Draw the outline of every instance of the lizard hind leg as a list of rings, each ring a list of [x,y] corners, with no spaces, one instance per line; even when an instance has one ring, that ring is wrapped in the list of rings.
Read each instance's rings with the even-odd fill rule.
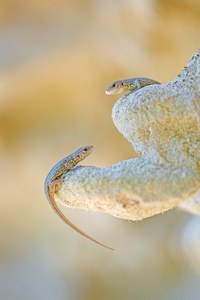
[[[142,86],[138,77],[135,81],[135,83],[137,87],[136,89],[140,89]]]

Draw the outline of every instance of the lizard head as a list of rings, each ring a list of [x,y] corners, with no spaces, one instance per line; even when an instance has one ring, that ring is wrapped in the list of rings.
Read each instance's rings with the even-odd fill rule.
[[[119,81],[116,81],[109,85],[107,89],[106,88],[105,92],[107,95],[118,94],[123,93],[126,89],[126,85],[123,84],[125,83],[121,80],[117,80]]]
[[[125,94],[130,92],[136,88],[138,87],[132,84],[134,83],[130,84],[131,83],[127,80],[119,80],[117,81],[116,81],[109,85],[107,89],[106,88],[105,92],[107,95],[118,94],[124,93]]]
[[[80,148],[71,155],[72,157],[72,159],[71,160],[74,166],[78,164],[79,162],[83,160],[92,153],[93,149],[93,146],[85,146]]]

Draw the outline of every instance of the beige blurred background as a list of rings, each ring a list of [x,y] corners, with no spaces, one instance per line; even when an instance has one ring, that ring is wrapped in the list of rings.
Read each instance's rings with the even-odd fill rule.
[[[94,144],[96,150],[83,164],[105,166],[132,157],[134,153],[128,142],[122,137],[114,126],[111,119],[111,110],[118,96],[107,97],[104,93],[105,88],[114,80],[138,76],[149,77],[162,82],[170,81],[177,75],[200,45],[200,0],[124,0],[79,0],[75,1],[53,0],[46,1],[32,0],[0,0],[0,186],[1,190],[0,231],[0,300],[61,300],[140,299],[144,300],[171,299],[199,299],[200,291],[200,271],[188,258],[198,249],[188,248],[186,229],[189,223],[191,230],[195,216],[176,210],[137,223],[125,221],[101,214],[62,208],[72,221],[94,237],[116,249],[114,253],[93,244],[65,226],[50,208],[43,191],[44,180],[51,167],[59,160],[81,146]],[[196,238],[200,240],[200,231]]]

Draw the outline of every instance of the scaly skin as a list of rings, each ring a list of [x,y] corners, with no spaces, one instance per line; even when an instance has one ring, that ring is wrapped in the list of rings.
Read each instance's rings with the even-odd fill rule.
[[[129,79],[119,80],[114,82],[108,86],[108,87],[105,91],[106,94],[110,95],[123,93],[127,95],[128,94],[134,91],[144,87],[148,85],[156,84],[160,84],[160,83],[154,80],[147,78],[131,78]]]
[[[99,242],[91,237],[80,229],[69,220],[61,211],[57,205],[54,196],[57,186],[59,186],[62,182],[62,176],[64,172],[69,171],[75,167],[78,163],[84,159],[89,155],[90,155],[93,149],[93,146],[87,146],[79,149],[70,155],[66,157],[60,161],[53,167],[49,173],[46,178],[44,187],[47,198],[55,213],[68,225],[76,231],[83,236],[96,243],[106,248],[113,250],[113,249]]]

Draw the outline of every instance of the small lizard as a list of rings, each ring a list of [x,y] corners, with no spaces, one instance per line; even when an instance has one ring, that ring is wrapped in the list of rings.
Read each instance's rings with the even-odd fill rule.
[[[160,83],[154,80],[147,78],[132,78],[128,79],[120,80],[114,82],[108,86],[108,87],[105,91],[105,93],[109,95],[116,94],[124,93],[126,95],[132,92],[148,85],[156,84],[160,84]]]
[[[57,205],[55,200],[54,197],[55,192],[56,194],[56,189],[63,181],[63,177],[62,179],[63,172],[69,171],[75,167],[78,163],[84,159],[89,155],[90,155],[93,149],[93,146],[88,146],[80,148],[79,149],[70,155],[66,157],[57,163],[50,171],[46,178],[44,186],[45,192],[45,193],[50,204],[57,215],[68,225],[80,234],[92,241],[104,247],[113,250],[115,250],[99,242],[91,237],[80,229],[69,220],[61,211]]]

